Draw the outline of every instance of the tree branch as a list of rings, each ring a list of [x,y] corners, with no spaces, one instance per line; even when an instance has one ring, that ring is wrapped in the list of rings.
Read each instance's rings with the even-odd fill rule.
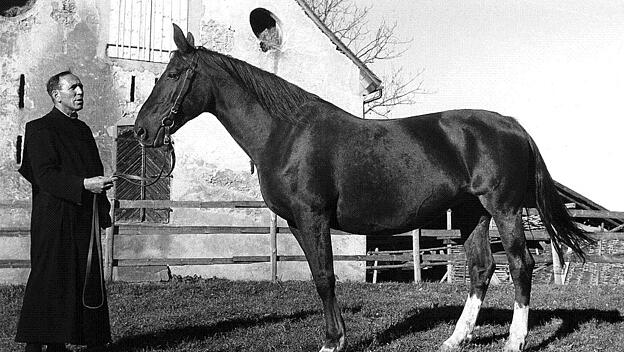
[[[407,44],[411,43],[411,40],[402,40],[396,35],[397,29],[397,22],[388,23],[384,20],[374,30],[370,30],[368,19],[371,7],[359,7],[354,0],[305,0],[313,11],[338,38],[353,51],[360,61],[367,65],[384,60],[391,60],[402,56],[407,50]],[[405,105],[415,104],[415,95],[427,93],[422,88],[423,83],[420,78],[422,71],[413,76],[406,75],[401,68],[393,71],[383,79],[384,85],[383,93],[381,98],[365,105],[365,115],[372,114],[387,117],[394,106]]]
[[[402,68],[392,70],[389,75],[383,77],[384,85],[384,89],[381,98],[373,101],[365,105],[364,112],[366,116],[372,114],[381,117],[388,117],[393,108],[400,105],[411,105],[417,103],[416,96],[420,94],[430,94],[423,87],[423,80],[420,78],[425,70],[421,70],[411,77],[404,74]]]

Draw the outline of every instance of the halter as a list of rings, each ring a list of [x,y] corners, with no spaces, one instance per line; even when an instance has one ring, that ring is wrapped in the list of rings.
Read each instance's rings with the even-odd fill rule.
[[[170,130],[174,126],[175,122],[174,116],[178,114],[181,105],[185,96],[188,92],[191,82],[195,75],[199,56],[196,52],[191,63],[191,64],[186,70],[184,80],[180,89],[168,114],[162,120],[156,135],[158,135],[162,127],[164,129],[163,144],[167,147],[170,152],[170,159],[171,161],[169,171],[163,176],[165,168],[164,163],[157,175],[152,175],[145,177],[134,175],[119,173],[115,173],[112,175],[123,179],[132,184],[146,187],[154,184],[164,177],[165,178],[170,177],[174,169],[176,160]],[[139,181],[140,183],[134,182],[132,181]]]

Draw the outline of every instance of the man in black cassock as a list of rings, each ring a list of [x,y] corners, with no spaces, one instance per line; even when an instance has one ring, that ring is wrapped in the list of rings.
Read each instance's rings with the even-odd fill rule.
[[[109,227],[111,223],[109,212],[110,206],[104,191],[112,187],[114,178],[103,176],[103,166],[90,128],[78,118],[77,113],[83,106],[83,87],[79,78],[67,71],[51,77],[47,85],[47,90],[54,104],[52,111],[41,118],[26,123],[24,158],[19,171],[32,185],[31,254],[31,268],[17,330],[16,342],[26,342],[26,351],[42,351],[42,345],[47,345],[47,351],[67,351],[65,344],[87,345],[88,349],[97,350],[111,341],[110,326],[98,241],[93,241],[92,227]],[[98,211],[99,226],[92,224],[93,209]],[[98,237],[100,232],[98,228],[94,232]]]

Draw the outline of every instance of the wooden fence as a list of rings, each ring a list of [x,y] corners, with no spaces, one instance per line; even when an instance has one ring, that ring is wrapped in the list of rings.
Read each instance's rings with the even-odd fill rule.
[[[265,227],[215,226],[173,226],[154,224],[116,224],[114,231],[108,231],[105,241],[107,248],[113,248],[115,234],[256,234],[269,234],[270,238],[269,256],[238,256],[230,258],[171,258],[145,259],[113,259],[111,251],[106,251],[105,266],[110,280],[113,266],[144,266],[179,265],[243,264],[269,262],[271,266],[271,277],[273,281],[277,280],[277,263],[281,261],[305,261],[305,255],[277,255],[277,233],[290,233],[290,228],[277,226],[277,217],[271,212],[270,225]],[[334,255],[334,261],[399,262],[403,264],[378,265],[366,266],[366,270],[381,270],[404,267],[414,267],[413,253],[419,253],[420,261],[416,261],[418,269],[414,271],[419,275],[421,265],[453,265],[448,259],[450,254],[449,248],[445,245],[441,250],[447,250],[447,253],[438,253],[438,248],[430,248],[403,253],[381,252],[370,252],[366,254],[352,255]],[[208,202],[190,201],[142,200],[133,201],[120,200],[115,203],[117,208],[153,208],[160,209],[164,208],[223,209],[240,209],[267,208],[263,201],[212,201]],[[460,239],[459,230],[454,230],[450,228],[446,230],[423,229],[396,236],[413,236],[413,242],[419,244],[421,237],[434,238],[448,242],[453,239]],[[356,235],[331,229],[332,235]]]
[[[225,264],[243,264],[267,262],[271,264],[271,279],[277,280],[277,262],[282,261],[305,261],[304,255],[277,255],[277,233],[291,233],[287,227],[279,227],[277,217],[271,213],[269,224],[263,227],[221,226],[175,226],[158,224],[124,223],[115,224],[105,232],[105,246],[104,261],[106,280],[112,280],[113,267],[204,265]],[[150,235],[185,234],[270,234],[269,254],[265,256],[237,256],[230,258],[160,258],[138,259],[118,259],[113,257],[116,235],[131,235],[146,234]],[[460,238],[459,230],[451,229],[451,215],[450,210],[447,214],[447,228],[442,230],[421,229],[395,236],[412,236],[412,249],[404,251],[370,251],[363,255],[335,255],[334,261],[359,261],[372,262],[365,269],[374,271],[373,282],[376,278],[377,271],[382,270],[402,268],[413,268],[415,282],[421,281],[421,271],[423,267],[446,266],[447,270],[443,280],[452,281],[454,269],[457,265],[465,266],[465,255],[457,250],[456,240]],[[114,207],[110,210],[125,208],[179,208],[212,209],[219,208],[236,209],[267,208],[263,201],[215,201],[209,202],[189,201],[145,200],[139,201],[119,200],[113,201]],[[580,259],[570,255],[565,256],[565,263],[558,263],[558,257],[552,255],[552,250],[545,250],[551,239],[544,230],[526,230],[527,241],[538,241],[544,249],[541,253],[533,253],[537,264],[553,264],[556,284],[565,282],[565,269],[568,264]],[[579,218],[603,218],[624,220],[624,212],[616,212],[570,209],[571,216]],[[624,240],[623,226],[619,226],[611,230],[589,233],[589,236],[597,240]],[[624,256],[598,254],[586,256],[586,261],[594,263],[624,263]],[[0,237],[29,236],[29,228],[6,228],[0,228]],[[29,260],[9,260],[0,258],[0,268],[29,268]],[[0,209],[30,208],[30,203],[26,201],[14,201],[12,202],[0,202]],[[435,238],[444,244],[433,248],[420,248],[421,238]],[[493,259],[500,265],[508,263],[504,253],[495,253]],[[498,232],[491,228],[490,235],[495,243],[498,238]],[[356,235],[333,230],[331,234]]]

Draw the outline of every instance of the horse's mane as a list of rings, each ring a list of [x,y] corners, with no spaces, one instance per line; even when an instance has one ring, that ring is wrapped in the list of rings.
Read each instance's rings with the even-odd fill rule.
[[[312,101],[319,101],[322,99],[314,94],[310,93],[272,73],[263,70],[241,60],[209,50],[201,46],[199,54],[209,62],[213,63],[228,73],[235,80],[240,84],[242,88],[256,97],[260,105],[271,115],[282,120],[288,121],[295,124],[302,124],[301,115],[296,113],[303,104]]]

